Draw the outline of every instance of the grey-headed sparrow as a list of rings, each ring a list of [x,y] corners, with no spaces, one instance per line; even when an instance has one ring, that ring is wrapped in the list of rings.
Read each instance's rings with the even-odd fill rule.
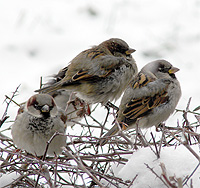
[[[14,123],[12,126],[11,131],[14,143],[16,144],[18,148],[23,149],[30,153],[34,155],[41,156],[44,154],[47,144],[47,143],[54,134],[56,132],[64,134],[66,129],[64,120],[61,115],[58,111],[56,104],[54,100],[50,95],[46,94],[36,94],[29,98],[29,99],[22,108],[19,109],[18,114]],[[66,137],[63,135],[57,135],[51,142],[47,151],[48,155],[52,156],[55,154],[60,154],[62,151],[62,147],[64,147],[66,143]]]
[[[89,103],[100,103],[104,105],[109,101],[117,100],[121,95],[131,80],[137,72],[137,67],[135,61],[131,55],[135,50],[130,48],[126,42],[120,39],[116,38],[112,38],[105,41],[100,44],[82,52],[75,57],[70,63],[69,65],[60,71],[59,75],[56,76],[59,78],[61,74],[61,80],[51,85],[35,91],[37,92],[48,93],[54,92],[53,91],[62,89],[69,90],[76,92],[78,97],[84,100]]]
[[[179,82],[176,77],[175,74],[179,69],[171,65],[168,61],[162,60],[158,60],[149,63],[143,67],[136,77],[129,85],[125,91],[121,101],[117,115],[117,120],[121,126],[122,130],[127,129],[139,127],[140,128],[146,128],[150,127],[154,125],[157,126],[161,123],[167,120],[169,116],[173,113],[178,102],[181,96],[181,88]],[[118,126],[115,122],[115,124],[103,137],[110,136],[116,134],[119,130]],[[105,140],[100,143],[103,145],[107,142]]]

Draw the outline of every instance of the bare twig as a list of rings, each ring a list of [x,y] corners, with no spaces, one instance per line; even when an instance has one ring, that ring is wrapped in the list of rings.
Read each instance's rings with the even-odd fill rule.
[[[185,110],[177,110],[183,114],[183,124],[176,127],[163,127],[161,140],[157,141],[151,132],[151,138],[146,137],[140,129],[136,130],[127,130],[125,134],[121,129],[121,125],[117,124],[120,130],[118,135],[113,135],[114,139],[109,139],[112,137],[108,137],[109,141],[105,146],[99,146],[95,145],[102,139],[98,137],[105,130],[109,130],[106,127],[108,122],[106,117],[102,120],[97,120],[90,114],[89,116],[85,116],[85,122],[78,122],[77,116],[70,119],[81,132],[79,135],[75,134],[67,134],[67,139],[66,148],[62,155],[54,157],[48,157],[47,154],[49,145],[57,133],[48,141],[44,154],[41,159],[22,151],[16,150],[16,147],[11,139],[3,134],[2,132],[11,130],[5,129],[0,132],[0,169],[1,173],[16,173],[19,177],[9,183],[8,187],[37,187],[41,187],[45,184],[50,187],[91,187],[96,185],[101,188],[105,185],[101,181],[106,182],[105,186],[122,187],[127,188],[132,187],[136,179],[139,178],[139,173],[131,180],[124,181],[120,178],[115,176],[114,172],[112,172],[112,164],[119,165],[125,165],[128,161],[127,155],[132,155],[135,148],[130,150],[135,143],[136,148],[149,147],[155,154],[158,158],[160,156],[162,148],[167,145],[169,147],[183,145],[198,159],[198,164],[188,177],[187,176],[183,181],[182,178],[176,178],[176,176],[168,176],[165,167],[161,165],[162,174],[159,174],[152,168],[149,165],[145,164],[148,169],[162,182],[164,186],[169,188],[176,187],[181,188],[189,182],[191,188],[193,188],[192,177],[200,166],[200,156],[193,149],[190,145],[198,144],[200,139],[199,131],[200,127],[199,122],[191,123],[189,118],[188,113],[199,116],[200,114],[196,112],[200,107],[196,108],[194,112],[189,110],[189,107],[191,99],[190,98]],[[115,109],[112,113],[108,112],[107,116],[113,113],[113,120],[116,120]],[[134,144],[129,138],[136,135],[136,140]],[[14,102],[14,100],[6,96],[6,100],[10,102]],[[69,113],[76,113],[76,108],[75,110]],[[92,113],[95,113],[95,108],[93,108]],[[101,122],[102,122],[106,125],[104,126]]]
[[[54,185],[51,179],[50,174],[48,168],[48,166],[47,165],[43,165],[41,169],[41,172],[42,174],[45,178],[50,188],[54,188]]]
[[[138,174],[136,174],[136,175],[130,183],[128,187],[129,188],[133,185],[133,183],[136,179],[138,176]]]
[[[49,140],[48,140],[44,154],[45,155],[43,155],[41,160],[44,161],[46,157],[49,146],[52,141],[56,136],[61,135],[61,133],[55,132]],[[36,181],[35,186],[36,188],[37,186],[39,181],[40,175],[39,173]],[[41,171],[42,169],[42,163],[41,165]]]
[[[179,188],[177,186],[171,183],[167,175],[166,168],[164,164],[165,163],[160,163],[160,166],[162,170],[162,175],[167,184],[168,185],[172,188]]]
[[[199,167],[200,165],[200,163],[198,163],[198,164],[192,172],[184,181],[183,186],[186,185],[189,180],[194,174]]]
[[[157,157],[158,158],[160,158],[160,154],[157,147],[155,140],[155,139],[152,132],[149,134],[151,134],[156,151]]]
[[[182,144],[193,154],[198,161],[200,161],[200,156],[186,143],[188,142],[184,142],[176,136],[175,135],[174,133],[170,132],[171,135]]]
[[[118,130],[118,135],[119,135],[125,139],[131,146],[132,148],[134,144],[133,143],[124,133],[122,130],[120,125],[116,117],[116,115],[113,110],[113,114],[115,121],[115,122],[118,127],[119,131]]]
[[[104,187],[103,184],[101,184],[97,178],[90,173],[90,171],[88,171],[86,167],[85,167],[80,159],[78,160],[72,153],[67,150],[64,151],[69,155],[69,156],[73,158],[76,163],[77,163],[78,167],[91,177],[93,181],[95,181],[97,184],[98,185],[101,187]]]
[[[163,184],[167,187],[170,188],[162,178],[152,169],[154,168],[151,168],[148,164],[144,163],[149,170],[159,179],[160,179]]]
[[[5,103],[7,103],[7,105],[3,115],[0,121],[0,129],[2,125],[8,118],[10,117],[8,116],[7,115],[8,108],[10,104],[13,100],[13,99],[16,95],[16,93],[17,93],[20,86],[20,84],[15,90],[12,95],[8,102]],[[6,102],[6,98],[5,100]]]

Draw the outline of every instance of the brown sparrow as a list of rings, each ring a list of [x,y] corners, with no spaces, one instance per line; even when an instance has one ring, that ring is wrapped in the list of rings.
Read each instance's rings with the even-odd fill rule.
[[[14,143],[16,144],[18,148],[23,149],[30,153],[34,155],[41,156],[44,154],[47,144],[47,143],[54,134],[56,132],[64,134],[65,132],[65,124],[64,120],[59,113],[54,100],[50,95],[46,94],[36,94],[29,98],[25,105],[19,109],[18,114],[14,123],[12,126],[11,131]],[[62,147],[64,147],[66,143],[66,137],[62,135],[57,135],[51,142],[47,151],[48,155],[52,156],[55,154],[60,154],[62,151]]]
[[[50,93],[49,93],[54,99],[56,103],[58,109],[64,114],[65,114],[67,127],[68,126],[72,126],[75,125],[75,122],[81,121],[84,115],[88,115],[91,113],[90,109],[92,106],[91,104],[89,105],[83,100],[77,97],[76,96],[74,92],[66,90],[62,89],[64,90],[57,90]],[[43,85],[45,87],[51,86],[56,83],[63,79],[67,70],[67,67],[63,68],[65,69],[61,69],[58,73],[59,74],[53,75],[53,76],[48,82]]]
[[[181,96],[181,88],[179,82],[176,77],[175,74],[179,69],[173,66],[168,62],[164,60],[158,60],[149,63],[143,67],[136,77],[132,81],[129,85],[125,91],[121,101],[117,115],[117,120],[121,126],[122,130],[139,127],[140,128],[146,128],[150,127],[154,125],[157,126],[161,123],[167,120],[169,116],[173,113],[178,102]],[[116,123],[103,137],[110,136],[116,134],[119,130],[118,126]],[[107,141],[104,140],[100,145],[104,145]]]
[[[56,82],[50,86],[45,87],[35,92],[50,93],[56,90],[70,90],[76,92],[78,97],[84,100],[89,103],[100,103],[104,105],[109,101],[117,100],[121,95],[131,80],[137,72],[137,67],[135,61],[131,55],[135,50],[130,48],[126,42],[120,39],[116,38],[112,38],[105,41],[100,44],[82,52],[73,59],[68,66],[61,70],[58,76],[62,78],[60,81]]]

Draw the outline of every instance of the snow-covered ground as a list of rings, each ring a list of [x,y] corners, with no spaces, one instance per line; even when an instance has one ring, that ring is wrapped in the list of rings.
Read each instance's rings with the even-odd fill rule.
[[[184,179],[188,177],[192,174],[199,163],[197,159],[182,145],[177,147],[166,147],[162,148],[161,156],[160,159],[157,159],[156,155],[152,152],[150,148],[143,148],[135,152],[132,156],[128,158],[129,160],[126,165],[117,166],[113,167],[114,174],[126,180],[131,180],[135,178],[134,182],[132,186],[134,188],[142,188],[146,187],[157,188],[163,188],[167,186],[156,176],[162,177],[163,172],[161,166],[163,163],[166,169],[166,175],[168,179],[170,176],[173,184],[175,181],[173,182],[172,177],[176,180],[180,178],[184,184]],[[193,181],[193,187],[198,188],[200,184],[200,178],[199,180],[200,172],[199,167],[192,177]],[[199,150],[198,145],[191,148],[193,148],[198,154]],[[190,184],[190,179],[186,186]],[[150,170],[153,169],[154,173]]]
[[[11,0],[0,0],[0,78],[1,82],[0,99],[0,119],[7,105],[3,102],[6,94],[10,96],[17,86],[20,84],[19,95],[14,99],[19,103],[23,102],[29,98],[39,86],[41,76],[45,77],[57,72],[62,68],[81,51],[112,37],[121,38],[137,51],[133,55],[140,70],[147,62],[161,58],[167,60],[180,69],[177,75],[182,87],[182,97],[177,107],[179,109],[184,109],[188,101],[189,97],[192,97],[191,110],[200,105],[199,73],[200,67],[199,61],[200,59],[200,0],[171,0],[165,1],[153,0],[73,0]],[[140,156],[145,154],[148,155],[148,149],[133,153],[133,157],[140,162],[131,168],[143,168],[144,177],[150,172],[154,181],[153,175],[144,165],[144,160]],[[172,166],[175,168],[177,163],[175,161],[186,161],[187,157],[183,154],[188,151],[176,149],[173,153],[176,160],[173,160],[169,164],[165,161],[167,169]],[[170,126],[176,126],[177,119],[182,120],[181,114],[177,113],[166,122]],[[8,113],[10,116],[10,120],[14,120],[18,109],[17,105],[11,104]],[[155,162],[150,153],[148,160],[157,163],[171,156],[171,152],[163,151],[160,161]],[[101,117],[101,114],[105,114],[105,109],[102,107],[97,110],[95,115]],[[118,175],[124,178],[125,174],[122,171],[127,171],[128,165],[118,171]],[[155,187],[160,187],[152,181],[148,186]],[[175,173],[178,177],[183,174],[177,174],[177,171],[171,168],[171,173]],[[12,124],[10,123],[4,123],[2,129]],[[189,116],[192,121],[193,116]]]

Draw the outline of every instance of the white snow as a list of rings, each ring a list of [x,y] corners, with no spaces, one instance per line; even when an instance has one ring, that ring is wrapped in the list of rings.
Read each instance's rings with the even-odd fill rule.
[[[68,64],[69,61],[82,51],[107,39],[114,37],[122,38],[136,51],[133,55],[136,60],[139,70],[150,61],[161,58],[168,60],[175,66],[179,67],[180,71],[177,76],[181,83],[182,89],[182,97],[177,107],[179,109],[184,109],[188,101],[189,97],[192,97],[191,110],[198,106],[200,102],[199,96],[200,94],[199,84],[200,56],[200,0],[170,0],[166,1],[154,0],[76,0],[10,0],[0,0],[0,61],[1,65],[0,72],[1,87],[0,92],[0,118],[1,118],[7,104],[3,103],[6,94],[10,96],[17,86],[21,84],[19,95],[14,99],[19,103],[26,101],[34,92],[39,86],[40,76],[46,77],[57,72]],[[162,187],[162,182],[152,174],[143,163],[149,164],[158,174],[162,174],[159,165],[162,161],[166,166],[168,174],[177,177],[184,177],[192,172],[198,162],[183,146],[175,148],[162,148],[161,157],[158,161],[155,155],[147,148],[141,149],[134,153],[127,165],[120,169],[115,169],[116,174],[125,179],[133,178],[137,173],[138,175],[134,183],[134,187]],[[176,126],[177,118],[181,123],[182,117],[178,112],[176,115],[171,116],[167,122],[167,126]],[[11,104],[8,112],[9,120],[14,120],[18,109],[17,105]],[[94,116],[101,120],[106,111],[103,107],[99,107]],[[194,187],[198,187],[199,183],[199,168],[198,173],[194,173],[193,180]],[[2,129],[5,129],[11,125],[11,122],[3,124]],[[188,115],[191,122],[194,120],[193,115]],[[195,147],[196,152],[199,154],[199,149]],[[116,101],[117,106],[120,101]]]
[[[186,149],[183,145],[175,147],[163,147],[161,151],[161,155],[158,160],[157,157],[152,151],[149,147],[140,149],[132,154],[134,155],[128,157],[129,160],[125,166],[113,166],[113,170],[115,175],[122,178],[124,180],[131,180],[137,175],[132,187],[137,188],[149,187],[154,188],[159,188],[166,187],[160,179],[155,176],[152,172],[145,164],[152,168],[157,175],[161,177],[162,175],[162,171],[160,165],[162,162],[165,165],[168,177],[173,176],[176,178],[181,178],[182,180],[191,174],[199,162],[192,154],[191,152]],[[200,178],[199,180],[200,172],[199,167],[192,177],[193,185],[196,188],[200,183]],[[192,149],[197,153],[199,153],[199,146],[192,146]],[[190,179],[187,184],[190,185]]]

